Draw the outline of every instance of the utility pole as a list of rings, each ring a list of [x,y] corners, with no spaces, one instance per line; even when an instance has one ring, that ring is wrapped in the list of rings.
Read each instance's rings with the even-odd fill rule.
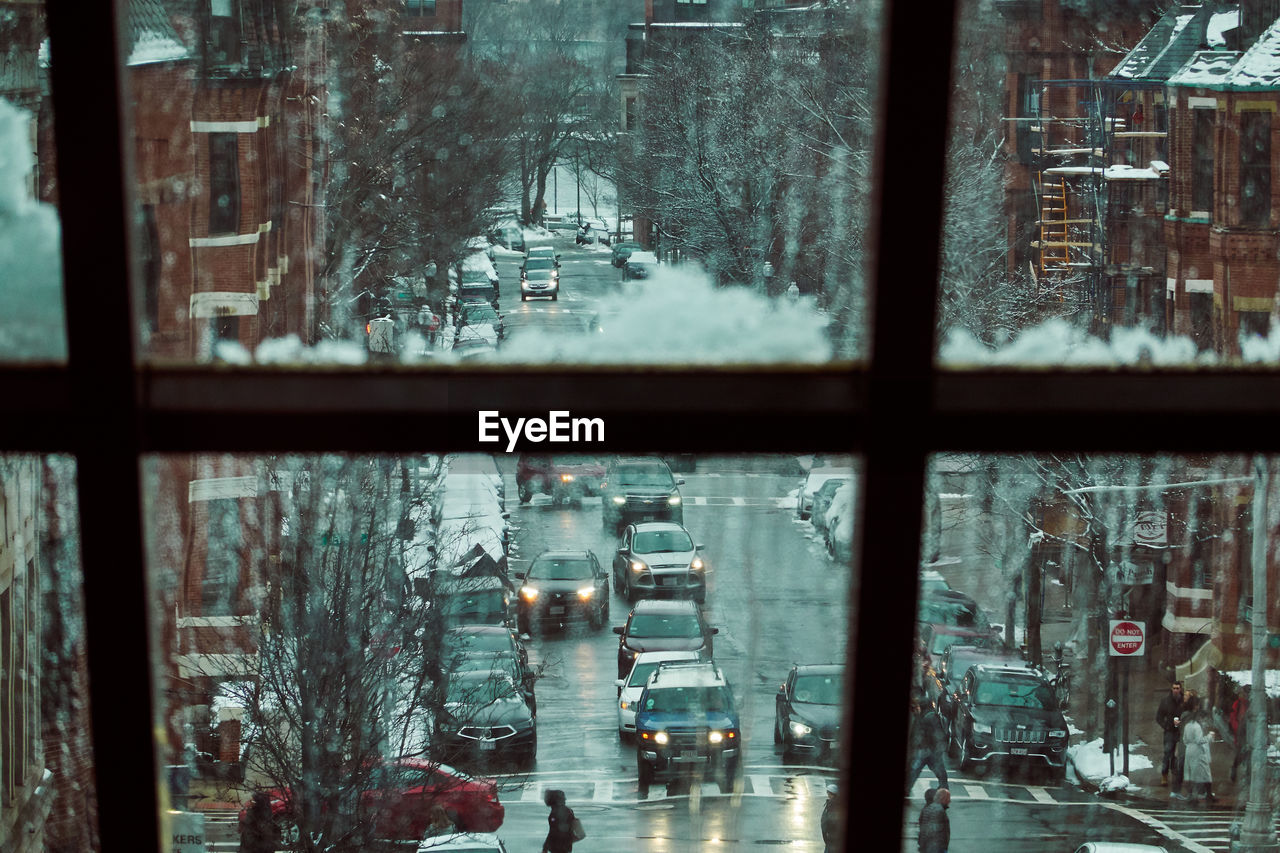
[[[1253,607],[1251,623],[1252,669],[1253,692],[1248,709],[1248,732],[1251,742],[1249,792],[1239,838],[1232,841],[1231,853],[1274,853],[1280,849],[1273,823],[1267,788],[1267,703],[1265,678],[1269,615],[1267,592],[1267,492],[1269,485],[1269,464],[1265,457],[1255,456],[1253,460],[1254,490],[1252,505],[1253,538],[1251,556]]]

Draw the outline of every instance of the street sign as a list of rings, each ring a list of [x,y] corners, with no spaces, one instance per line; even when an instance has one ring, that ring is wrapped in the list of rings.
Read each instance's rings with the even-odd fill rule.
[[[1110,620],[1109,651],[1110,656],[1131,657],[1145,655],[1145,623],[1126,620]]]

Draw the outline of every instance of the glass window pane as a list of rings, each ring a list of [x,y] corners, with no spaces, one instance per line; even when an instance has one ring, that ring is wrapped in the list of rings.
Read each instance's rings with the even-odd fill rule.
[[[1273,316],[1280,270],[1272,215],[1271,140],[1276,91],[1253,82],[1279,70],[1271,58],[1277,10],[1269,4],[1246,10],[1216,6],[1148,8],[1132,3],[1090,4],[1064,0],[1050,4],[965,1],[960,7],[942,261],[939,331],[939,360],[948,366],[1226,366],[1278,363]]]
[[[61,243],[54,172],[52,116],[48,106],[48,55],[42,3],[6,4],[5,18],[0,24],[0,43],[7,54],[0,77],[0,216],[6,224],[0,231],[0,362],[64,362],[67,355],[62,285]]]
[[[89,693],[82,594],[74,462],[68,457],[0,455],[0,529],[4,534],[0,555],[0,834],[34,843],[35,849],[96,850],[97,812],[92,744],[89,735]]]
[[[539,845],[548,831],[542,792],[561,789],[596,836],[638,837],[671,833],[684,848],[708,835],[768,841],[784,833],[818,842],[838,818],[835,800],[824,820],[827,786],[837,784],[842,719],[857,461],[841,455],[695,456],[688,454],[603,457],[597,476],[586,476],[587,455],[421,456],[155,456],[145,462],[155,633],[167,639],[156,668],[170,796],[178,803],[225,818],[205,823],[212,844],[236,844],[234,812],[267,790],[266,820],[284,831],[343,832],[359,839],[419,839],[429,833],[434,805],[445,810],[441,823],[500,834],[510,849]],[[683,544],[668,550],[624,550],[643,533],[682,530]],[[639,686],[621,690],[634,665],[659,671],[647,715]],[[627,479],[628,466],[665,471],[666,481]],[[688,820],[642,805],[690,803]]]
[[[726,364],[822,363],[861,358],[865,352],[868,201],[877,69],[879,3],[828,9],[761,2],[609,4],[540,0],[506,3],[417,0],[374,10],[347,10],[348,21],[321,21],[306,10],[257,2],[212,2],[182,16],[154,2],[130,2],[126,78],[137,175],[135,221],[140,352],[152,361],[258,363],[390,363],[450,366],[480,362]],[[463,306],[488,302],[498,316],[472,316]],[[551,263],[533,264],[539,250],[551,252]]]

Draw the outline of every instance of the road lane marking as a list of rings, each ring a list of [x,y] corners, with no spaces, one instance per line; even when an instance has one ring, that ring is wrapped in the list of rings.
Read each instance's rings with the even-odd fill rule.
[[[708,503],[706,497],[705,498],[700,496],[692,498],[694,505],[700,506],[704,506]]]
[[[1036,786],[1027,786],[1026,790],[1030,793],[1034,800],[1043,803],[1054,803],[1056,801],[1048,792],[1045,788]]]
[[[756,794],[772,793],[771,777],[764,774],[749,774],[745,777],[750,781],[752,788],[752,792]]]
[[[746,499],[741,497],[734,497],[732,499],[734,506],[746,506]]]
[[[1098,804],[1130,817],[1150,827],[1165,837],[1179,842],[1196,853],[1215,853],[1212,849],[1191,839],[1159,820],[1137,809],[1110,802],[1103,802]]]
[[[989,799],[989,795],[985,789],[979,785],[963,785],[964,788],[969,798],[974,799]]]
[[[830,781],[824,777],[816,775],[806,775],[802,777],[806,780],[810,796],[826,798],[826,788]]]
[[[613,784],[612,780],[604,780],[596,781],[592,798],[593,802],[611,802],[613,797]]]

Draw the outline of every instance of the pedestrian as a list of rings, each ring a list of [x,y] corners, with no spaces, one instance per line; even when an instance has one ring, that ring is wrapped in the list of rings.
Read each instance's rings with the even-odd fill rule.
[[[1230,730],[1235,748],[1235,753],[1230,773],[1230,780],[1236,783],[1239,765],[1248,761],[1249,748],[1247,722],[1249,699],[1249,686],[1238,692],[1231,706],[1228,718],[1228,726]]]
[[[267,793],[260,791],[253,794],[250,806],[240,826],[240,853],[275,853],[279,846],[280,839],[278,830],[272,810],[270,797]]]
[[[826,786],[827,798],[820,819],[821,832],[824,843],[824,853],[834,853],[838,848],[839,812],[838,785],[833,783]]]
[[[1181,736],[1184,749],[1184,780],[1188,786],[1188,797],[1191,802],[1199,802],[1204,799],[1215,801],[1216,797],[1212,794],[1212,777],[1210,759],[1210,738],[1207,729],[1207,714],[1201,711],[1198,698],[1191,694],[1184,705],[1182,715]]]
[[[551,809],[548,818],[549,830],[542,848],[542,853],[571,853],[574,841],[572,829],[575,817],[573,811],[567,806],[565,792],[557,789],[548,789],[544,794],[544,803]]]
[[[923,709],[918,701],[913,700],[911,705],[914,717],[910,735],[911,759],[907,787],[908,794],[918,778],[924,766],[928,766],[938,780],[940,787],[947,788],[948,779],[945,763],[945,754],[948,740],[945,722],[933,702],[928,702]]]
[[[1154,718],[1163,731],[1163,746],[1162,785],[1169,785],[1169,775],[1180,736],[1179,726],[1183,702],[1181,681],[1175,681],[1170,686],[1170,692],[1161,700]]]
[[[926,792],[926,804],[919,815],[918,849],[920,853],[947,853],[949,845],[949,819],[946,813],[950,800],[949,789],[939,788]],[[930,792],[934,792],[930,801]]]

